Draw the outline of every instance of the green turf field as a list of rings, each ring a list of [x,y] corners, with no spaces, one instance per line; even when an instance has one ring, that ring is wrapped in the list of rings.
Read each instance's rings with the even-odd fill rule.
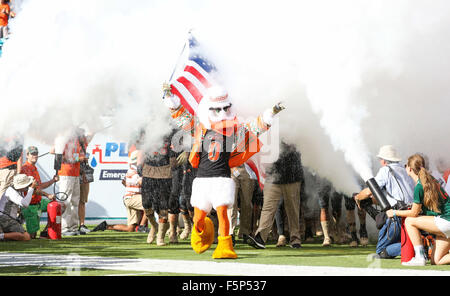
[[[95,256],[127,258],[172,259],[187,260],[218,261],[211,258],[215,245],[203,254],[197,254],[192,250],[188,240],[181,241],[177,244],[168,245],[160,248],[154,244],[146,244],[146,233],[127,233],[111,231],[105,231],[70,237],[65,237],[61,240],[36,239],[28,242],[15,242],[9,241],[0,243],[0,251],[5,252],[43,254],[76,254],[82,256]],[[235,249],[239,257],[235,262],[265,264],[350,267],[371,267],[375,262],[369,255],[375,253],[375,245],[370,245],[366,247],[351,248],[346,245],[335,245],[328,247],[321,247],[321,237],[317,237],[311,242],[304,242],[301,249],[293,249],[289,247],[276,248],[274,242],[269,242],[265,250],[258,250],[244,244],[238,239]],[[65,270],[60,270],[56,268],[32,266],[21,267],[0,267],[0,275],[64,275]],[[143,272],[135,272],[131,270],[126,272],[120,271],[109,272],[102,270],[91,270],[87,269],[81,271],[81,275],[102,275],[115,273],[119,274],[148,275]],[[390,260],[376,260],[377,268],[405,268],[400,263],[400,258]],[[450,271],[450,266],[432,266],[418,267],[418,269]],[[151,275],[169,275],[165,273]]]

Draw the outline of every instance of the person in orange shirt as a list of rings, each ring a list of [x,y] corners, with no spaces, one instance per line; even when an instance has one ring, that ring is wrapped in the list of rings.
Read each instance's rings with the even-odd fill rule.
[[[29,206],[21,211],[23,212],[25,218],[27,231],[30,235],[31,238],[35,238],[37,232],[40,228],[40,215],[42,212],[46,212],[47,206],[50,201],[54,199],[54,194],[50,194],[44,191],[42,191],[55,183],[59,180],[59,177],[56,175],[50,180],[46,182],[42,183],[36,164],[38,160],[38,150],[36,146],[31,146],[27,148],[26,153],[27,161],[22,165],[21,173],[28,176],[32,176],[37,183],[37,186],[34,192]],[[45,237],[44,236],[45,231],[41,232],[41,237]],[[42,199],[42,195],[46,197],[46,199]]]
[[[8,22],[11,12],[10,7],[7,0],[1,0],[0,5],[0,38],[7,38],[8,32],[7,28],[8,24]]]
[[[59,178],[58,184],[60,193],[67,196],[63,203],[65,210],[61,216],[61,230],[63,236],[68,236],[81,234],[78,230],[79,217],[78,210],[80,199],[80,162],[85,160],[85,156],[79,140],[83,135],[79,134],[79,129],[75,129],[65,142],[64,148],[62,150],[61,139],[63,138],[57,138],[55,145],[50,152],[54,154],[62,153],[62,158],[61,167],[58,172]]]

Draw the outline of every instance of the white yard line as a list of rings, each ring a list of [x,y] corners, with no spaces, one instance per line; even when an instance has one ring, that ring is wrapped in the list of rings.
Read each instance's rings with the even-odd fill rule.
[[[68,275],[77,275],[77,270],[84,268],[141,272],[159,272],[191,274],[225,275],[264,276],[353,276],[351,275],[364,276],[446,276],[450,276],[450,271],[443,271],[412,269],[386,269],[378,268],[375,261],[371,264],[369,268],[351,268],[319,266],[303,266],[259,264],[241,263],[233,261],[199,261],[177,260],[155,259],[129,259],[106,257],[98,257],[71,255],[28,254],[0,252],[0,266],[40,266],[59,267],[68,268]]]

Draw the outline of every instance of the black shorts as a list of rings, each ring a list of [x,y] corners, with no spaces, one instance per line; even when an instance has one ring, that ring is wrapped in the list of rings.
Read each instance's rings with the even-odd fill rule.
[[[169,210],[169,201],[171,196],[172,182],[172,178],[166,179],[159,179],[143,177],[141,191],[143,208],[148,209],[153,209],[157,214],[162,210]]]
[[[319,205],[321,209],[328,209],[330,200],[331,198],[331,205],[333,210],[341,210],[342,206],[342,198],[343,198],[342,194],[335,192],[330,192],[329,190],[325,189],[326,190],[321,190],[319,193]]]

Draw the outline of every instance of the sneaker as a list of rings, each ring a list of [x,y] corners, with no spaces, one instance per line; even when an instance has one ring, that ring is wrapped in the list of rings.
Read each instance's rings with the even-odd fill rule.
[[[44,238],[48,239],[49,238],[48,233],[47,231],[42,231],[40,234],[40,238]]]
[[[257,249],[265,249],[265,243],[261,237],[259,233],[254,237],[250,236],[248,238],[248,244],[253,247]]]
[[[376,259],[393,259],[396,258],[389,255],[388,254],[385,248],[384,250],[379,253],[374,255],[373,258]]]
[[[84,235],[90,232],[90,230],[84,225],[80,225],[79,229],[78,230],[82,236],[83,235]]]
[[[102,222],[93,229],[92,232],[101,231],[103,231],[107,229],[107,223],[108,222],[104,221]]]
[[[289,246],[292,248],[295,249],[300,249],[301,248],[301,244],[299,243],[295,243]]]
[[[249,236],[250,235],[244,234],[243,233],[242,240],[243,238],[243,243],[246,244],[248,244]]]
[[[65,231],[64,233],[63,231],[61,235],[64,236],[75,236],[80,234],[80,232],[78,231]]]
[[[402,265],[405,266],[424,266],[426,265],[426,261],[424,257],[413,257],[410,261],[406,262],[402,262]]]
[[[137,225],[136,232],[145,233],[149,233],[150,229],[144,225],[139,225],[138,227]]]

